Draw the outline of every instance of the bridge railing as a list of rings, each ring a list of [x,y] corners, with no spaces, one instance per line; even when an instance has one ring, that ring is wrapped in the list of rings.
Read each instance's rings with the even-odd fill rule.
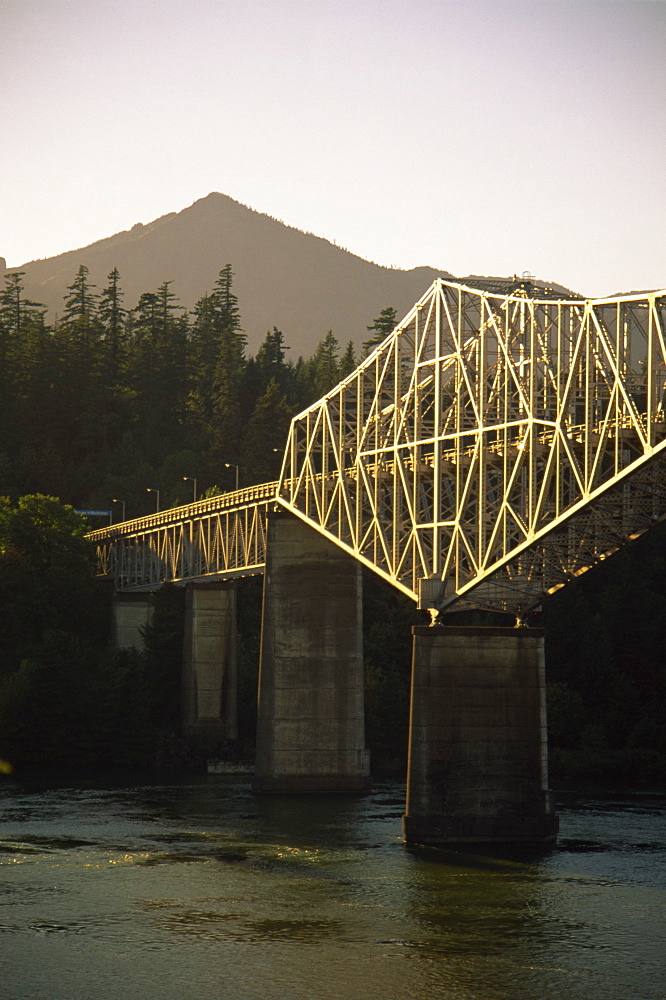
[[[173,515],[158,522],[157,516],[117,525],[89,536],[95,545],[98,575],[113,579],[117,590],[154,590],[165,582],[182,583],[262,574],[265,565],[266,525],[268,512],[277,506],[273,491],[267,490],[265,500],[257,499],[256,490],[254,496],[242,502],[237,492],[234,505],[220,503],[215,510],[209,507],[205,513],[191,511],[186,506],[163,513]]]
[[[189,504],[157,512],[153,514],[116,523],[88,533],[87,537],[95,543],[113,537],[118,537],[164,527],[195,518],[203,517],[226,510],[263,502],[275,498],[278,484],[276,481],[257,485],[199,500]]]

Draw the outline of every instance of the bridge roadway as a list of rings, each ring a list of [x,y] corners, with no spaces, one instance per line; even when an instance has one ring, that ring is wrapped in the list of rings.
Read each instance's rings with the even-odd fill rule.
[[[395,329],[342,383],[292,421],[279,480],[92,532],[100,573],[114,579],[120,604],[171,581],[188,586],[187,725],[195,730],[221,722],[233,643],[218,623],[233,620],[233,578],[265,572],[255,787],[258,791],[362,790],[370,779],[363,735],[360,566],[370,568],[435,615],[455,603],[514,611],[519,619],[523,612],[666,517],[666,290],[605,300],[556,299],[523,282],[505,293],[438,280]],[[414,843],[550,842],[557,825],[547,787],[543,636],[535,629],[458,629],[414,628],[410,752],[405,834]]]

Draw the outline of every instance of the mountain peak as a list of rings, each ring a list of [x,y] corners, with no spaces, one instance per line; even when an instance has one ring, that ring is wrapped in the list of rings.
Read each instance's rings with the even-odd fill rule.
[[[437,276],[451,276],[427,267],[405,271],[380,266],[357,256],[323,238],[302,231],[268,215],[259,212],[220,192],[211,192],[183,210],[167,214],[102,239],[91,245],[23,265],[26,296],[47,306],[51,315],[61,312],[63,300],[81,264],[88,267],[90,280],[101,291],[111,270],[118,268],[126,309],[134,308],[143,292],[154,291],[167,280],[182,306],[191,310],[199,299],[213,288],[220,270],[230,263],[234,276],[234,288],[251,354],[255,352],[267,332],[275,326],[282,330],[295,356],[311,353],[330,328],[342,346],[351,339],[358,348],[367,337],[367,327],[386,306],[393,306],[401,318]]]

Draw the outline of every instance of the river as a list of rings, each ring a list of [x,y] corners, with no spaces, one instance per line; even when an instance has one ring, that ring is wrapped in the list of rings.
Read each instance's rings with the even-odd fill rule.
[[[0,997],[4,1000],[425,1000],[662,1000],[666,994],[666,900],[665,795],[559,793],[560,839],[557,848],[539,856],[490,857],[451,851],[409,852],[400,840],[404,785],[382,781],[365,797],[255,797],[246,778],[211,775],[90,779],[63,776],[0,783]]]

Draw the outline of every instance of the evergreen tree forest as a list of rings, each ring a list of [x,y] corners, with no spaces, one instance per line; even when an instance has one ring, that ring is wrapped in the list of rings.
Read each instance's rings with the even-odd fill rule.
[[[192,500],[192,487],[184,478],[196,479],[199,496],[210,490],[233,488],[237,466],[240,486],[276,478],[291,416],[334,386],[357,363],[352,344],[341,348],[332,331],[326,332],[311,358],[288,360],[285,336],[276,327],[268,331],[255,356],[249,358],[229,264],[220,273],[211,293],[201,298],[190,315],[179,305],[167,280],[154,291],[143,292],[135,309],[124,308],[121,275],[112,270],[103,289],[91,284],[86,266],[81,266],[68,289],[59,318],[47,324],[44,307],[24,297],[21,272],[8,274],[0,301],[0,494],[15,497],[37,493],[55,496],[79,509],[105,509],[122,500],[127,519],[155,511],[155,491],[159,491],[162,509]],[[114,520],[120,520],[122,507],[114,507]]]
[[[0,679],[0,758],[20,765],[199,765],[214,748],[187,745],[179,730],[179,700],[183,626],[183,590],[166,585],[157,595],[143,653],[114,650],[110,644],[111,596],[107,584],[94,579],[91,547],[83,535],[92,527],[73,508],[113,509],[113,521],[154,512],[158,490],[161,509],[192,501],[194,479],[198,497],[241,486],[276,479],[291,417],[327,392],[359,363],[352,344],[340,345],[331,330],[324,333],[310,358],[289,359],[288,332],[269,329],[254,356],[249,356],[230,264],[190,314],[180,306],[167,281],[142,295],[134,309],[125,307],[121,275],[112,270],[102,288],[93,286],[83,265],[73,277],[59,317],[48,323],[45,308],[24,295],[21,272],[8,274],[0,298]],[[530,624],[546,627],[551,769],[555,781],[567,778],[656,783],[666,780],[666,529],[662,526],[553,596]],[[367,736],[376,770],[404,774],[408,728],[411,625],[427,623],[411,602],[364,570],[364,630]],[[244,747],[253,745],[262,581],[251,579],[239,582],[239,721]],[[389,307],[367,325],[366,352],[386,337],[395,323],[395,310]],[[478,624],[490,620],[478,612],[456,612],[450,619]]]

